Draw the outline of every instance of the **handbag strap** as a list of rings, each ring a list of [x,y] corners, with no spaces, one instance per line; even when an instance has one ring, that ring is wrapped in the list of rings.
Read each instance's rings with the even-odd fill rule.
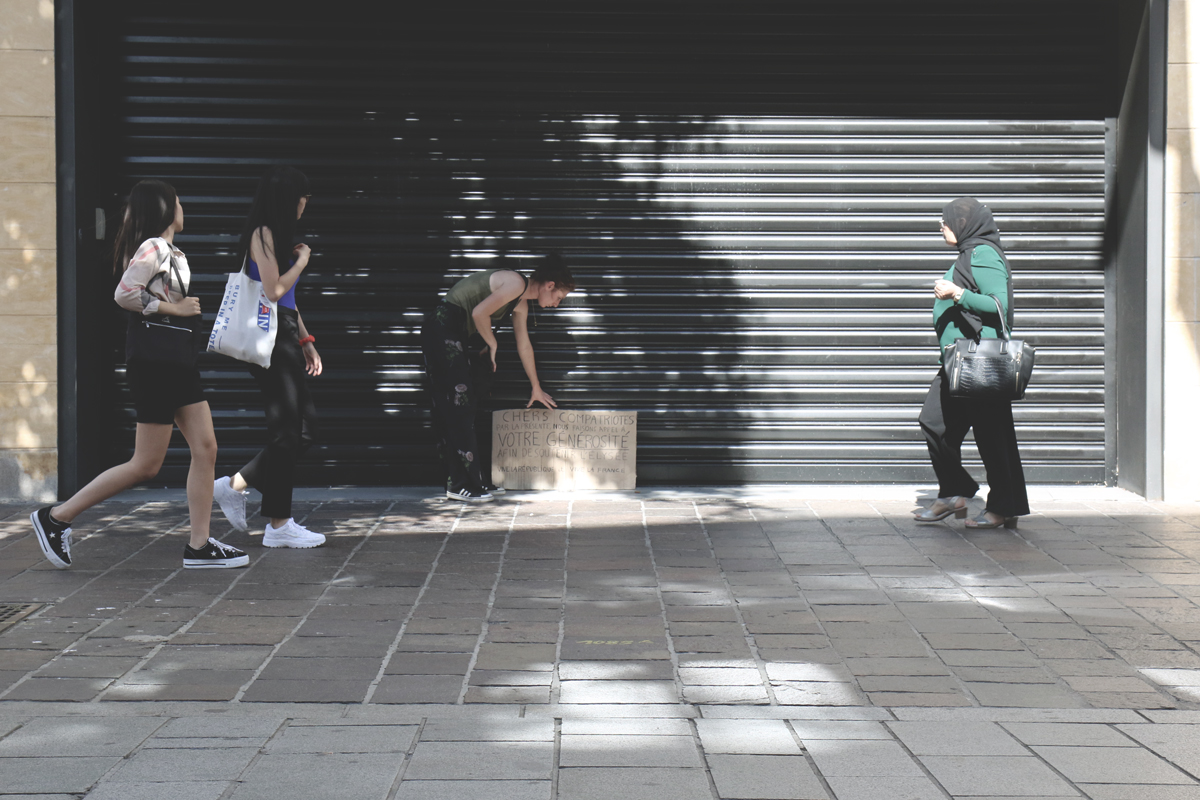
[[[182,296],[185,298],[189,296],[190,288],[190,282],[186,285],[183,284],[177,261],[172,253],[169,253],[168,257],[170,262],[170,269],[174,274],[182,292]]]
[[[177,283],[182,293],[182,297],[185,298],[189,296],[190,284],[184,285],[177,263],[170,245],[168,245],[167,257],[159,265],[160,271],[163,263],[169,262],[169,266],[170,272],[174,274]],[[159,271],[150,280],[147,285],[147,290],[155,279],[163,280],[168,302],[171,284],[169,276],[166,272]]]
[[[1010,331],[1008,327],[1005,311],[1001,302],[996,295],[990,295],[996,304],[1001,323],[1001,339],[1008,340],[1010,337]]]

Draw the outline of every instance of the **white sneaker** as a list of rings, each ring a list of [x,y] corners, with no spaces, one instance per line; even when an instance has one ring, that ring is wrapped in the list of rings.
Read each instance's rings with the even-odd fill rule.
[[[263,545],[269,547],[313,548],[324,544],[327,539],[324,535],[308,530],[289,518],[281,528],[275,528],[269,522],[264,530]]]
[[[249,530],[246,515],[246,498],[248,493],[234,490],[231,485],[231,478],[227,476],[216,480],[214,484],[214,499],[219,505],[225,517],[236,530],[244,532]]]

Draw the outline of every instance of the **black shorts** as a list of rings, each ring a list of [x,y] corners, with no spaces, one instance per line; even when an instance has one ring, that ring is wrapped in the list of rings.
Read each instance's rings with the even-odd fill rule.
[[[163,424],[173,424],[176,410],[182,407],[205,401],[198,371],[195,367],[186,367],[171,365],[150,364],[134,361],[127,364],[126,373],[133,395],[138,423]]]

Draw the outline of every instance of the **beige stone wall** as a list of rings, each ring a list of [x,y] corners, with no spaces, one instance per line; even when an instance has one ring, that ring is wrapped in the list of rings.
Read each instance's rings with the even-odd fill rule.
[[[56,285],[55,85],[54,80],[54,8],[52,0],[0,0],[0,143],[0,278],[0,497],[49,498],[55,493],[57,480]]]

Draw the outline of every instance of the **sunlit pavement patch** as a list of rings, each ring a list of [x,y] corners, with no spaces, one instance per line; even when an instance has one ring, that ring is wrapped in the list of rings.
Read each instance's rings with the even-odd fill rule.
[[[774,491],[546,497],[513,493],[501,507],[432,512],[420,499],[366,498],[326,505],[310,500],[297,510],[337,535],[321,550],[275,552],[231,533],[255,557],[249,569],[196,575],[178,571],[177,549],[164,531],[187,520],[182,498],[155,501],[152,525],[80,539],[88,570],[46,571],[29,533],[3,539],[5,563],[35,565],[0,579],[0,593],[47,604],[0,638],[0,787],[104,797],[170,796],[181,784],[165,767],[178,759],[197,775],[213,760],[203,789],[216,797],[287,785],[301,798],[338,785],[405,798],[526,798],[623,796],[856,798],[881,785],[897,796],[993,795],[1133,797],[1143,785],[1200,795],[1200,658],[1192,646],[1200,618],[1192,587],[1200,511],[1055,489],[1040,496],[1018,530],[968,535],[956,525],[913,526],[893,486],[876,503],[859,487],[854,498]],[[85,729],[88,721],[140,720],[132,729]],[[139,769],[110,771],[116,759],[138,763]],[[4,507],[19,523],[28,508]]]

